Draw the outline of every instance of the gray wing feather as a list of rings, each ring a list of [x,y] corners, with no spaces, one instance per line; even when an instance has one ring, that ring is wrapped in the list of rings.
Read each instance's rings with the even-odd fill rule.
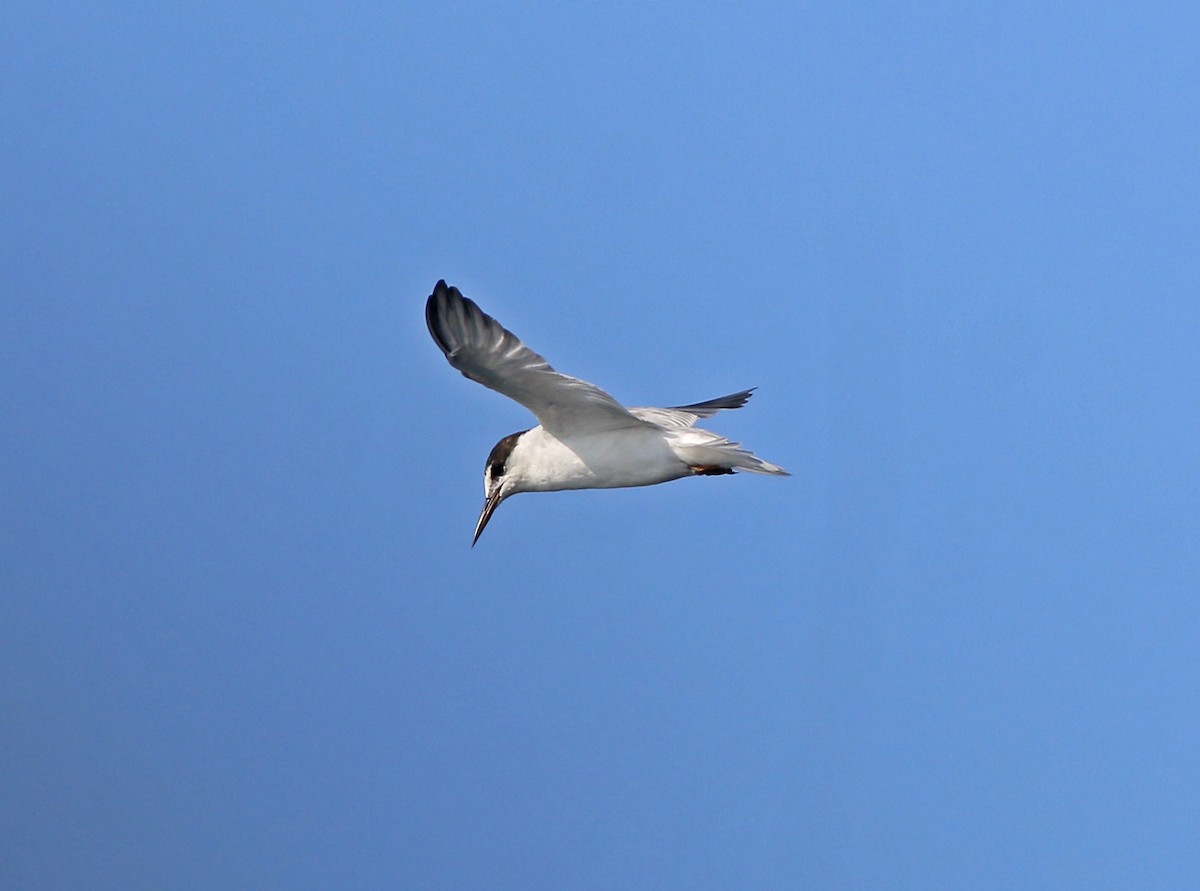
[[[426,322],[431,335],[450,363],[466,377],[515,400],[533,412],[543,427],[553,433],[575,434],[637,426],[643,422],[604,391],[592,384],[555,371],[542,356],[533,351],[457,289],[440,280],[426,303]]]
[[[752,394],[754,387],[736,393],[706,401],[689,405],[665,408],[645,408],[641,407],[629,408],[630,412],[639,418],[662,427],[684,428],[691,427],[700,419],[709,417],[722,410],[735,409],[744,406]]]

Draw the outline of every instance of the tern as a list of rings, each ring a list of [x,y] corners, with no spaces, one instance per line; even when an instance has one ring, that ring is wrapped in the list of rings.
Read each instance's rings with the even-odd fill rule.
[[[561,373],[458,290],[439,279],[425,306],[428,330],[450,364],[465,376],[522,404],[535,415],[540,425],[502,438],[490,451],[484,469],[485,501],[472,538],[473,548],[497,507],[510,496],[524,492],[649,486],[690,476],[731,474],[738,470],[782,476],[790,474],[715,433],[695,427],[696,422],[723,410],[741,408],[751,396],[750,389],[703,402],[669,408],[625,407],[597,386]]]

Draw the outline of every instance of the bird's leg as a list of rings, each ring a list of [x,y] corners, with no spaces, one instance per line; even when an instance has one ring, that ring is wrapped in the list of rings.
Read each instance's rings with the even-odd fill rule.
[[[717,475],[734,474],[734,469],[717,465],[688,465],[694,475]]]

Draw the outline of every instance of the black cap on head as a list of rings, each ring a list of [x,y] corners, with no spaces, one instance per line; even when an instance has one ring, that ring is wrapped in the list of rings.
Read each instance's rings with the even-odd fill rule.
[[[519,437],[527,431],[520,431],[509,435],[498,441],[489,454],[484,469],[490,469],[493,479],[504,474],[508,458],[511,454]]]

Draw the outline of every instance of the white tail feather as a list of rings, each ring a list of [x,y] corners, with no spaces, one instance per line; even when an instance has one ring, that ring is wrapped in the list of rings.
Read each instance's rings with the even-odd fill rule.
[[[778,466],[759,458],[751,452],[741,448],[739,443],[732,442],[712,432],[696,428],[690,428],[674,434],[669,440],[673,451],[682,460],[692,466],[720,467],[764,474],[790,476],[788,472]]]

